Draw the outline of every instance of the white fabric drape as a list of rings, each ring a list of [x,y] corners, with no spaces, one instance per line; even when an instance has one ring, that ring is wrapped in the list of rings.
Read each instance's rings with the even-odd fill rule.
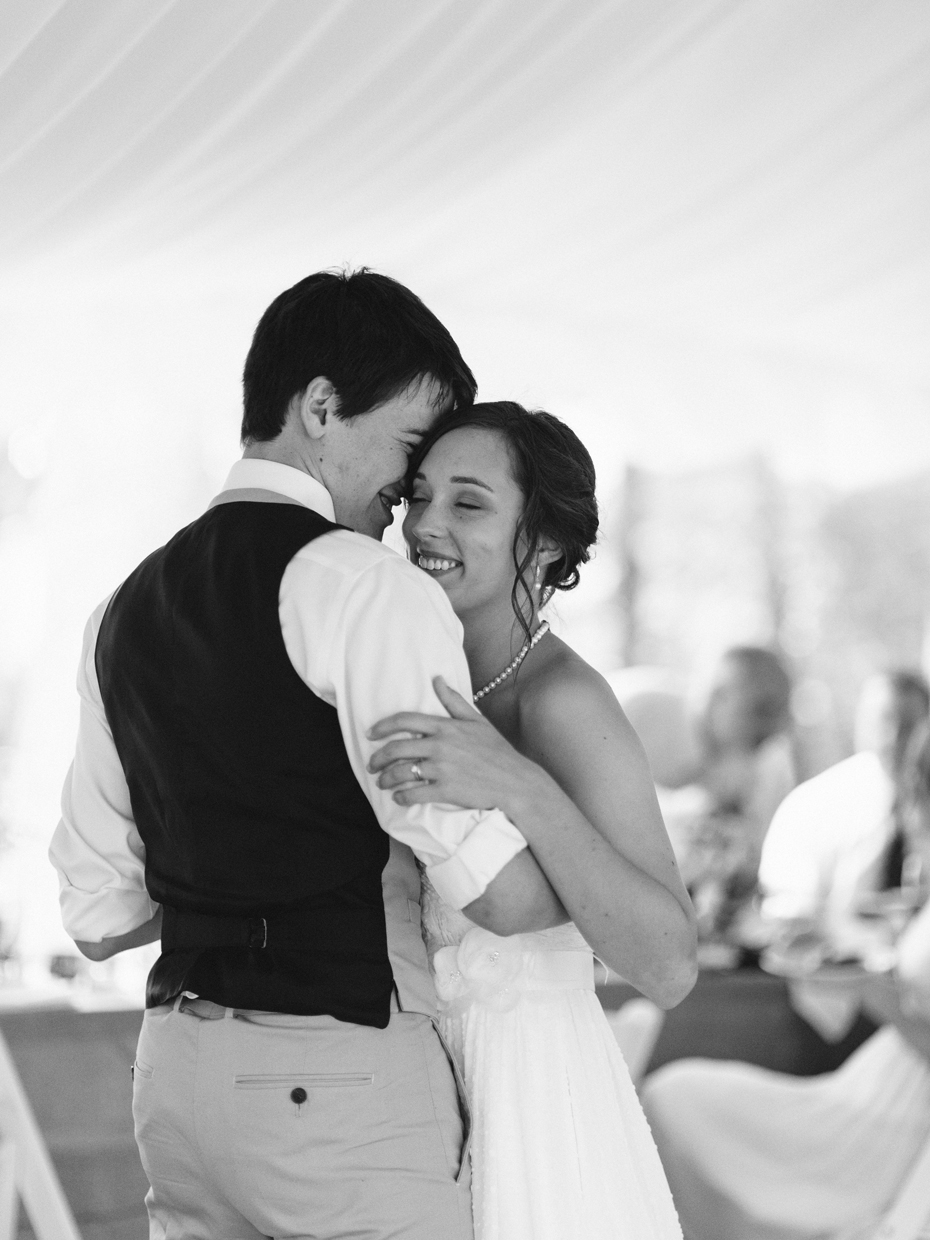
[[[15,304],[41,271],[57,294],[92,277],[128,280],[132,263],[150,264],[131,278],[136,292],[229,286],[268,290],[314,266],[350,259],[391,267],[434,301],[443,296],[473,332],[484,378],[604,424],[618,403],[638,402],[651,417],[624,425],[624,448],[646,463],[674,451],[674,419],[692,427],[713,456],[777,442],[773,419],[805,406],[782,439],[800,438],[801,455],[831,457],[834,405],[871,426],[879,415],[911,445],[930,382],[930,9],[902,0],[663,0],[383,0],[102,0],[98,3],[9,0],[0,37],[0,266]],[[880,458],[886,473],[906,454],[891,447]],[[752,402],[753,433],[743,428],[746,401]],[[488,346],[505,334],[507,355]]]
[[[5,0],[0,24],[0,446],[12,434],[18,460],[44,457],[27,506],[0,530],[0,595],[33,601],[3,657],[17,668],[16,752],[0,812],[43,851],[73,736],[76,701],[71,688],[84,617],[143,554],[202,508],[237,452],[238,376],[254,322],[271,297],[308,271],[344,261],[372,265],[409,283],[453,330],[485,396],[543,405],[566,418],[593,448],[607,510],[625,459],[661,471],[717,462],[762,449],[783,473],[851,484],[930,466],[930,6],[902,0],[350,0]],[[608,548],[565,610],[616,586]]]

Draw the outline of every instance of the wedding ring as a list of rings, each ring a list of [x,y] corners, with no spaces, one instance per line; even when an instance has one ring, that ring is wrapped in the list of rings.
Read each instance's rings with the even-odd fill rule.
[[[426,782],[420,768],[419,763],[415,762],[411,764],[411,776],[418,782]]]

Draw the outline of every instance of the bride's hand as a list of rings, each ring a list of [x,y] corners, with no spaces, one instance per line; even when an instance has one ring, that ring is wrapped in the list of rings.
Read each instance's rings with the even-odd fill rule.
[[[451,718],[416,712],[401,712],[378,722],[368,733],[369,739],[382,740],[401,731],[415,735],[390,741],[375,751],[367,767],[371,772],[379,772],[378,786],[393,791],[393,799],[400,805],[436,802],[478,809],[502,808],[512,818],[522,795],[546,776],[540,767],[524,757],[465,699],[438,677],[433,682],[437,696]]]

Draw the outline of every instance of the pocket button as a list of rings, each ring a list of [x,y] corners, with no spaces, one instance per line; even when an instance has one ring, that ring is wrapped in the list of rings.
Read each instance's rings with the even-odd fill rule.
[[[301,1105],[307,1101],[308,1094],[305,1088],[297,1086],[293,1089],[290,1094],[291,1101],[298,1105]]]

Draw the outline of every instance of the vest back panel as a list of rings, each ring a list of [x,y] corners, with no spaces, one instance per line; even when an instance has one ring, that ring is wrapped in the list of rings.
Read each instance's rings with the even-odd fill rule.
[[[234,502],[217,505],[145,560],[115,593],[97,636],[96,667],[104,706],[128,785],[135,820],[146,850],[146,884],[154,900],[186,912],[237,917],[296,915],[308,928],[307,951],[223,947],[163,954],[150,979],[150,1005],[186,988],[230,1006],[294,1012],[324,1012],[361,1023],[386,1024],[392,981],[386,945],[381,880],[390,845],[349,764],[336,710],[308,689],[289,660],[281,632],[278,603],[283,571],[300,548],[337,527],[310,510],[293,504]]]

